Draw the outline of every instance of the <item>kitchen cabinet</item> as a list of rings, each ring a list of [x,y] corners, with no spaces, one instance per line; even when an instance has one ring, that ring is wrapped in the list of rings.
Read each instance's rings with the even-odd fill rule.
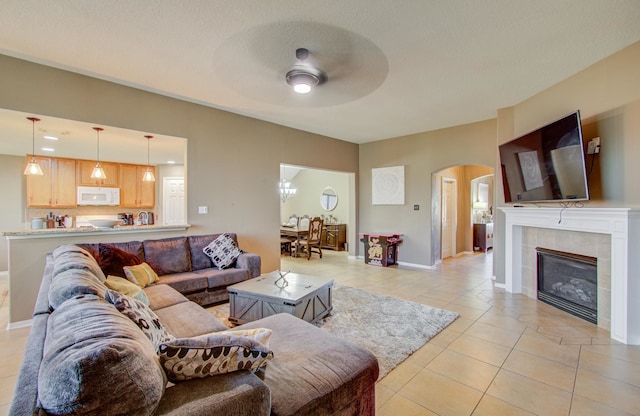
[[[328,249],[340,251],[344,250],[346,239],[346,224],[328,224],[323,227],[321,239],[321,247],[324,249]]]
[[[144,182],[142,179],[147,167],[146,165],[138,165],[120,164],[120,194],[122,207],[145,208],[153,208],[155,204],[155,182]],[[155,176],[155,171],[153,167],[152,168]]]
[[[43,176],[27,176],[27,206],[32,207],[76,207],[76,161],[72,159],[52,158],[36,157],[43,171]]]
[[[96,161],[86,160],[77,160],[77,186],[92,186],[115,187],[119,187],[119,164],[111,162],[101,162],[104,171],[107,179],[97,179],[91,178],[91,174],[96,164]]]
[[[481,250],[486,252],[488,249],[493,247],[493,223],[475,223],[473,226],[473,250]]]

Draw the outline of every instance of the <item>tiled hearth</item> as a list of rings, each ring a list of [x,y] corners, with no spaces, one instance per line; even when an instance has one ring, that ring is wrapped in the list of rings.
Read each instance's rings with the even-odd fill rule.
[[[535,247],[539,247],[598,257],[598,312],[599,326],[610,330],[613,339],[626,344],[640,345],[640,307],[636,306],[640,293],[640,279],[635,278],[640,267],[640,209],[618,208],[567,208],[527,207],[499,207],[505,214],[505,289],[513,293],[521,293],[536,299],[536,266]]]

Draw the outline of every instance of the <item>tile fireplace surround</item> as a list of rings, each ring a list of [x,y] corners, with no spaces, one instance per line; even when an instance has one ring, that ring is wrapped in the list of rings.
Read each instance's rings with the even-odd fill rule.
[[[523,276],[523,265],[525,270],[528,262],[527,256],[523,257],[523,229],[529,227],[556,231],[558,239],[562,239],[562,232],[578,232],[594,234],[593,239],[585,238],[584,244],[595,241],[602,251],[601,239],[597,235],[601,234],[610,236],[610,256],[610,271],[604,275],[610,275],[610,302],[598,300],[598,306],[610,304],[610,327],[611,338],[625,344],[640,345],[640,208],[557,208],[526,206],[528,207],[498,207],[505,215],[505,288],[508,292],[524,294],[536,299],[535,285],[532,291],[526,276]],[[599,260],[598,268],[607,264]],[[608,317],[608,310],[602,318]],[[600,279],[601,271],[597,273]]]

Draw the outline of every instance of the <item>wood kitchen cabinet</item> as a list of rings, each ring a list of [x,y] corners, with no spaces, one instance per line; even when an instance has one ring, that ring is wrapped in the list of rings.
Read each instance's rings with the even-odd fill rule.
[[[92,186],[115,187],[119,187],[119,164],[110,162],[101,162],[104,171],[107,179],[97,179],[91,178],[91,174],[96,164],[96,161],[86,160],[77,160],[77,186]]]
[[[76,161],[72,159],[52,158],[36,157],[44,173],[42,176],[27,176],[27,206],[32,207],[76,207]]]
[[[475,223],[473,226],[473,250],[481,250],[486,252],[488,249],[493,247],[493,223]]]
[[[155,204],[155,182],[144,182],[142,179],[147,167],[146,165],[136,165],[120,164],[120,189],[121,207],[148,208],[153,208]],[[155,176],[155,169],[151,167],[154,172]]]
[[[346,241],[346,224],[326,224],[323,228],[321,239],[321,247],[324,249],[329,249],[333,250],[340,251],[344,250],[344,246]]]

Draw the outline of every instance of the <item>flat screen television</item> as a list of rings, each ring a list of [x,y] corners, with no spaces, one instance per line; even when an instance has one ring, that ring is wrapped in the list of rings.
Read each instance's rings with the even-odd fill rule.
[[[583,140],[579,110],[562,118],[503,144],[499,148],[505,203],[545,202],[554,201],[581,201],[589,199]]]

